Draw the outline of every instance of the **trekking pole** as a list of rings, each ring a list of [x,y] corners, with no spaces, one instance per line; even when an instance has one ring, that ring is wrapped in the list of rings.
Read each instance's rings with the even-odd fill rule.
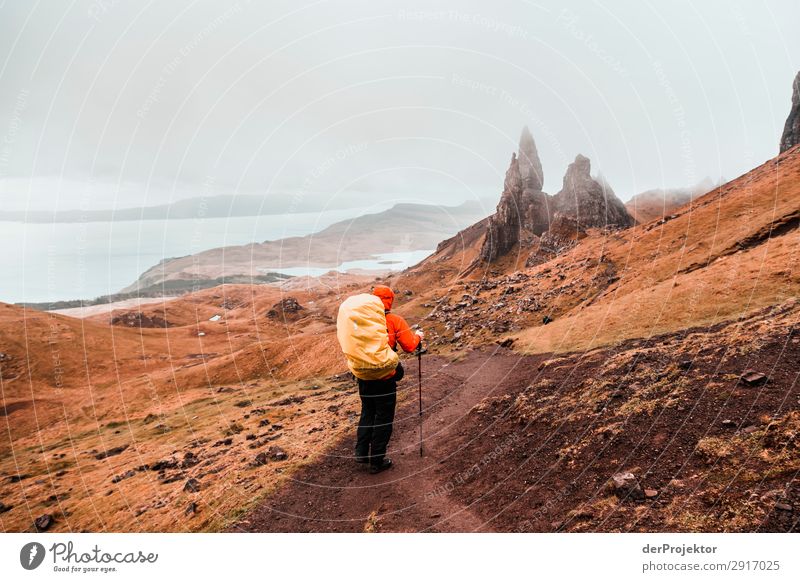
[[[422,341],[420,340],[417,350],[418,368],[418,383],[419,405],[419,452],[421,458],[423,455],[423,444],[422,421],[422,353],[423,355]]]

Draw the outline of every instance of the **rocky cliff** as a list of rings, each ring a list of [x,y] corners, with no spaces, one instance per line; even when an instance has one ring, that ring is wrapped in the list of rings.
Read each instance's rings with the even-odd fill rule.
[[[785,126],[780,145],[780,152],[782,153],[800,143],[800,71],[794,79],[793,88],[792,103],[789,115],[786,121]]]
[[[484,261],[492,261],[505,254],[521,241],[529,240],[533,235],[540,235],[549,228],[550,216],[550,197],[542,191],[543,179],[543,171],[534,139],[526,126],[521,135],[518,154],[513,154],[505,177],[503,193],[494,215],[490,218],[485,239],[480,254],[480,259]]]
[[[596,227],[613,227],[626,228],[633,225],[634,221],[623,204],[616,196],[609,186],[594,179],[590,176],[591,164],[589,159],[579,154],[574,162],[570,164],[564,177],[562,190],[554,196],[555,209],[563,215],[575,218],[582,229]]]
[[[534,140],[526,126],[521,133],[518,152],[513,154],[505,177],[503,191],[495,213],[486,222],[484,238],[477,258],[465,272],[469,272],[481,263],[491,262],[505,255],[517,245],[521,248],[533,248],[542,236],[546,237],[546,247],[561,248],[565,243],[573,244],[589,228],[628,228],[636,222],[610,187],[601,180],[592,178],[590,174],[590,160],[580,154],[569,166],[563,182],[562,190],[553,197],[542,191],[543,183],[543,169]],[[557,233],[546,236],[551,230],[557,212],[560,219]]]

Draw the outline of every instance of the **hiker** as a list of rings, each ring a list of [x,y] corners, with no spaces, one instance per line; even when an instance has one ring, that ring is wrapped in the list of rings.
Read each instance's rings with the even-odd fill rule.
[[[395,298],[393,292],[388,286],[376,286],[370,294],[362,294],[350,297],[344,301],[340,307],[337,322],[337,337],[348,362],[348,367],[357,379],[362,407],[357,433],[355,453],[356,463],[369,463],[370,473],[377,473],[392,467],[392,462],[385,454],[392,431],[395,411],[397,382],[402,379],[404,372],[397,353],[398,347],[407,352],[412,352],[417,349],[425,334],[420,330],[413,331],[402,317],[390,312]]]

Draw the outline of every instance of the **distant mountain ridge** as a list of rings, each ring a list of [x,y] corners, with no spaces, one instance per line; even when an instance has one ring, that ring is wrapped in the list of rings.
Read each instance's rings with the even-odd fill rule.
[[[271,215],[346,209],[357,206],[354,202],[345,198],[323,203],[319,201],[299,203],[294,196],[280,195],[218,195],[207,197],[193,197],[162,205],[115,209],[89,210],[72,209],[68,210],[12,210],[0,211],[0,221],[36,223],[54,223],[95,222],[219,218]]]
[[[725,179],[716,184],[711,178],[707,177],[695,185],[687,188],[655,189],[649,190],[636,195],[628,201],[625,205],[629,213],[641,224],[670,215],[676,209],[709,192],[725,182]]]
[[[172,281],[203,281],[213,279],[237,277],[256,277],[275,270],[298,267],[334,268],[344,262],[370,259],[381,254],[435,249],[438,243],[491,213],[490,205],[481,201],[469,201],[458,206],[400,203],[385,211],[340,221],[319,232],[303,236],[243,245],[218,248],[187,256],[167,259],[145,271],[136,282],[122,290],[123,294],[151,288],[155,285],[167,285]]]

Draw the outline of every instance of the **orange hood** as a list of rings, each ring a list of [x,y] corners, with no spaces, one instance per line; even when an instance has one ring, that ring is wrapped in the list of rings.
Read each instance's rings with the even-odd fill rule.
[[[373,287],[372,294],[380,298],[382,301],[386,311],[392,310],[393,301],[395,296],[392,290],[387,286],[380,285]]]

